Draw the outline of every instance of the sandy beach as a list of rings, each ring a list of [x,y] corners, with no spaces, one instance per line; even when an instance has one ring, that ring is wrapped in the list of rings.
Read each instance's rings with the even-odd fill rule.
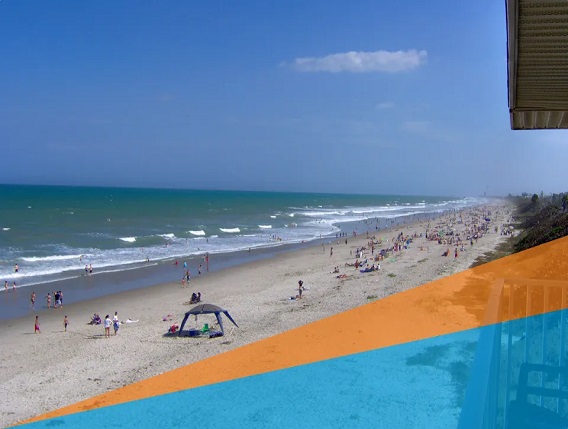
[[[483,224],[482,208],[471,208],[458,213],[447,213],[434,220],[404,224],[392,229],[334,238],[325,243],[230,268],[193,277],[188,285],[172,282],[130,291],[30,314],[29,317],[0,322],[0,387],[4,394],[0,398],[0,426],[7,426],[37,415],[81,400],[206,358],[361,305],[469,268],[476,258],[495,248],[506,237],[494,231],[509,220],[513,207],[504,200],[484,208],[492,211],[490,231],[477,240],[465,240],[473,219]],[[215,304],[228,310],[240,327],[225,323],[225,336],[220,338],[168,338],[163,335],[173,323],[181,323],[184,313],[192,307],[189,303],[192,292],[202,292],[202,302]],[[87,324],[94,313],[112,316],[116,310],[123,322],[116,336],[104,338],[104,327]],[[441,243],[426,239],[425,232],[452,228],[464,243]],[[392,247],[400,234],[411,239],[409,245],[379,261],[372,261],[380,250]],[[366,260],[381,269],[365,273],[354,267],[357,249],[367,247],[360,261]],[[191,327],[201,328],[204,323],[215,325],[215,316],[200,316],[197,320],[190,318]],[[39,314],[41,333],[34,334],[34,315]],[[302,299],[290,299],[298,295],[298,280],[303,280]],[[63,321],[66,314],[70,321],[65,333]],[[373,238],[376,244],[373,254],[369,245]],[[441,256],[449,248],[449,256]],[[183,272],[180,266],[171,269]]]

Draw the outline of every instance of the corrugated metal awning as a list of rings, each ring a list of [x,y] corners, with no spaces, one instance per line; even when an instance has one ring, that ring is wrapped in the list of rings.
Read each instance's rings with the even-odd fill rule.
[[[541,0],[506,0],[508,48],[508,88],[511,129],[568,129],[568,0],[545,1]]]

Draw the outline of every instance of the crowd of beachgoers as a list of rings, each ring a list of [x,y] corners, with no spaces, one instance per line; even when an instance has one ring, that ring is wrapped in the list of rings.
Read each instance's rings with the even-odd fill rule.
[[[33,335],[34,317],[1,322],[0,388],[12,394],[0,398],[0,425],[4,426],[139,380],[152,376],[341,312],[469,268],[476,258],[492,250],[511,234],[508,226],[514,208],[505,200],[488,205],[443,213],[438,218],[422,218],[418,215],[398,219],[387,229],[378,229],[372,219],[367,224],[368,230],[344,231],[320,244],[215,272],[204,270],[187,284],[186,267],[173,263],[170,269],[179,271],[184,280],[121,293],[65,306],[65,322],[61,312],[45,311],[41,313],[41,335]],[[179,325],[185,313],[198,303],[211,303],[228,310],[239,325],[226,330],[222,340],[201,336],[194,338],[166,335],[172,325]],[[218,322],[212,314],[188,319],[187,329],[201,330],[204,324],[215,328]],[[130,317],[118,321],[118,312]],[[100,315],[115,313],[115,318]],[[99,309],[113,309],[103,313]],[[63,373],[65,377],[52,376]]]

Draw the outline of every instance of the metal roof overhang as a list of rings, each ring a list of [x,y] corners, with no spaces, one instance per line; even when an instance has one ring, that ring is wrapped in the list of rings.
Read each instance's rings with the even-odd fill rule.
[[[541,129],[568,129],[568,0],[506,0],[508,83],[508,96],[511,126],[512,130]]]

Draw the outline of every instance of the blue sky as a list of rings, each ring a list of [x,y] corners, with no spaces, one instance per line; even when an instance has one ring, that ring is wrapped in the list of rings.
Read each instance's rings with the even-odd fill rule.
[[[565,131],[510,131],[507,97],[505,1],[486,0],[472,2],[440,1],[183,1],[64,1],[0,0],[0,144],[2,156],[0,183],[21,183],[120,186],[451,195],[565,192],[568,174],[564,164],[568,154]]]

